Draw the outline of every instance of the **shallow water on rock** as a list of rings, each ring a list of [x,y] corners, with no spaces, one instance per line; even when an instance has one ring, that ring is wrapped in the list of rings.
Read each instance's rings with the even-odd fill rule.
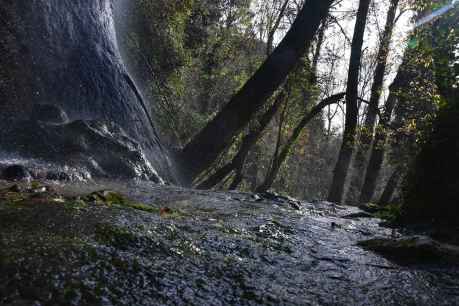
[[[324,202],[296,204],[282,199],[271,201],[248,194],[198,191],[141,183],[121,184],[113,183],[85,184],[55,187],[68,195],[86,193],[98,190],[115,190],[152,207],[152,211],[119,210],[98,215],[97,222],[116,227],[119,236],[105,240],[88,238],[89,245],[96,250],[96,259],[86,264],[64,263],[54,271],[61,291],[68,287],[69,277],[80,284],[73,292],[73,304],[77,305],[89,302],[104,305],[261,305],[454,305],[459,303],[459,268],[444,263],[420,265],[400,266],[378,255],[358,247],[356,242],[375,237],[391,237],[399,235],[397,231],[379,226],[380,220],[368,218],[352,220],[341,217],[358,212],[357,208],[336,206]],[[86,219],[84,210],[81,218],[72,219],[76,226]],[[103,283],[102,289],[94,285]]]

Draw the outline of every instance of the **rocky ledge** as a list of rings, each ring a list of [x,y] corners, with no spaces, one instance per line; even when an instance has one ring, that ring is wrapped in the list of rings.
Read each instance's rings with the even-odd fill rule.
[[[126,134],[123,129],[114,123],[98,120],[79,120],[70,122],[63,110],[54,105],[39,105],[35,105],[31,119],[12,122],[0,131],[0,145],[3,154],[0,158],[0,178],[11,180],[25,178],[59,180],[84,180],[90,178],[132,179],[136,178],[146,180],[150,180],[156,183],[164,183],[145,155],[140,145]]]

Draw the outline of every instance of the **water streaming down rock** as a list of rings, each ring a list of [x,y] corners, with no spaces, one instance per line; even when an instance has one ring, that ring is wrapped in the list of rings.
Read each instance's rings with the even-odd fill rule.
[[[0,11],[0,153],[38,159],[59,164],[99,170],[95,174],[129,177],[131,173],[126,174],[122,167],[117,170],[115,162],[111,162],[109,167],[102,165],[115,155],[134,171],[140,170],[142,176],[160,181],[156,172],[166,178],[171,178],[171,163],[165,150],[161,145],[149,107],[124,67],[117,47],[111,0],[35,0],[3,1]]]

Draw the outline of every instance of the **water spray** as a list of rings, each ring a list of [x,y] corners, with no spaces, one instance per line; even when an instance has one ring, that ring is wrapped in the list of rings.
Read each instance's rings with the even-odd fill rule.
[[[452,0],[450,4],[446,5],[439,9],[424,17],[415,23],[415,28],[417,28],[424,25],[425,24],[430,22],[438,17],[443,15],[447,13],[452,9],[456,6],[455,5],[459,3],[459,0]]]

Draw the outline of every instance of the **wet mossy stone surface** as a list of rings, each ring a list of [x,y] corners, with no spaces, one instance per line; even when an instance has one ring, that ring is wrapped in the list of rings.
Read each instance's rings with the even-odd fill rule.
[[[330,209],[329,204],[297,202],[300,208],[295,208],[284,201],[257,200],[252,194],[207,192],[160,186],[149,183],[105,182],[86,184],[50,185],[34,182],[14,185],[0,182],[0,305],[408,305],[451,305],[458,301],[459,269],[451,264],[438,263],[406,267],[358,246],[358,241],[379,238],[391,239],[394,230],[379,227],[380,220],[369,218],[352,220],[341,217],[358,212],[358,208],[342,207]]]

